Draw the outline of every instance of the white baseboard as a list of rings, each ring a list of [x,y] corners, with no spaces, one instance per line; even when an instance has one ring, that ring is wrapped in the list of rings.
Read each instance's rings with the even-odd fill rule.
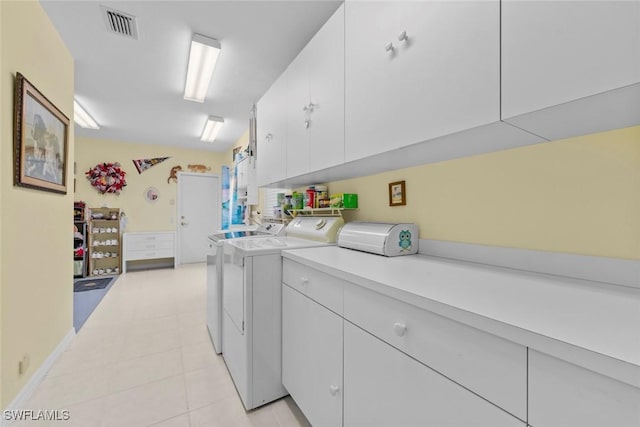
[[[17,410],[24,409],[26,403],[33,394],[35,390],[44,378],[54,363],[67,348],[76,335],[74,327],[72,327],[62,340],[59,343],[53,351],[33,374],[17,395],[4,410]],[[6,421],[3,415],[0,421],[0,426],[4,427],[14,424],[14,421]]]
[[[640,288],[640,261],[623,259],[541,251],[444,241],[424,239],[419,242],[419,253],[426,255],[509,268],[533,272],[607,283],[632,287]]]

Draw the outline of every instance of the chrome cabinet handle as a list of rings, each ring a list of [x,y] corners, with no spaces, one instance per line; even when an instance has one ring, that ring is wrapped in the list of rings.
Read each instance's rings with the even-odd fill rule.
[[[398,36],[398,41],[404,41],[408,40],[408,38],[407,34],[405,30],[403,30]]]

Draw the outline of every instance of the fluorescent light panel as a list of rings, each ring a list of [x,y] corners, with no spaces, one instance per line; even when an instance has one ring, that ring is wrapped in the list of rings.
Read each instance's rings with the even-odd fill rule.
[[[99,129],[99,125],[97,123],[83,108],[74,98],[74,122],[80,126],[84,128],[95,129]]]
[[[206,96],[208,89],[215,67],[220,50],[220,44],[217,40],[197,34],[193,34],[190,50],[187,74],[185,88],[184,99],[197,102],[203,102]]]
[[[220,117],[213,116],[209,116],[205,125],[201,138],[202,141],[213,142],[216,138],[224,123],[224,119]]]

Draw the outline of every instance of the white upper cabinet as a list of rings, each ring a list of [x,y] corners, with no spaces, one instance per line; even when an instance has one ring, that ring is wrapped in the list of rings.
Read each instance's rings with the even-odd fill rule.
[[[494,122],[499,121],[499,47],[500,11],[498,0],[477,2],[435,1],[347,1],[345,5],[345,160],[350,161]]]
[[[344,163],[344,127],[345,119],[344,114],[345,80],[344,73],[345,49],[344,40],[345,24],[344,5],[342,5],[327,22],[311,41],[308,46],[310,53],[308,60],[310,104],[309,121],[309,140],[310,152],[309,162],[310,170],[315,171]]]
[[[502,0],[502,119],[550,139],[554,139],[632,125],[640,122],[640,1],[536,1]]]
[[[287,130],[286,117],[286,75],[282,74],[257,104],[257,185],[262,186],[270,184],[286,178],[286,134]]]
[[[309,96],[308,59],[310,52],[306,47],[288,67],[285,73],[287,80],[287,102],[286,106],[287,128],[287,151],[286,155],[287,169],[287,176],[295,176],[300,175],[309,171],[309,160],[308,115],[305,110],[310,103]]]
[[[344,6],[341,6],[320,30],[292,63],[286,71],[288,81],[287,98],[287,176],[293,177],[343,163],[344,159]]]

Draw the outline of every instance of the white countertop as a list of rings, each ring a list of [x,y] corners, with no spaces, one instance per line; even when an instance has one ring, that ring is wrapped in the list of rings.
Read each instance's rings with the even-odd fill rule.
[[[370,289],[451,318],[505,338],[564,359],[640,387],[640,290],[631,288],[495,267],[419,255],[394,257],[390,258],[337,247],[316,248],[284,251],[283,256]]]

